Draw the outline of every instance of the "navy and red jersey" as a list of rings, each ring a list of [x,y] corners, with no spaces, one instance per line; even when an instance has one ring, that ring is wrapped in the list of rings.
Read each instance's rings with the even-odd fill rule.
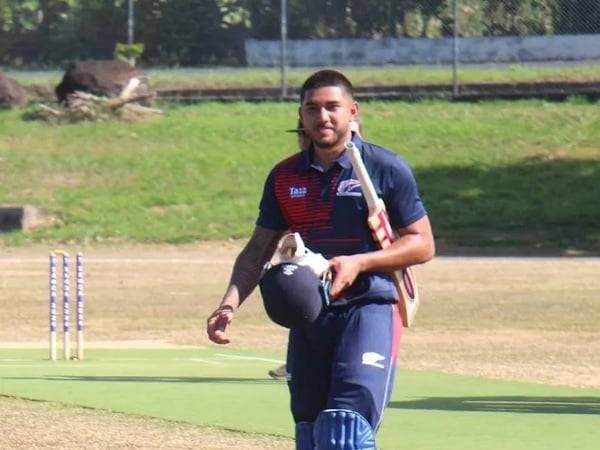
[[[312,159],[313,149],[309,148],[277,164],[272,170],[265,183],[257,225],[268,229],[298,232],[310,250],[330,258],[335,256],[369,252],[378,249],[367,224],[368,208],[361,191],[360,184],[346,152],[342,153],[330,168],[325,171]],[[358,148],[376,190],[385,203],[392,228],[396,229],[408,226],[426,215],[426,211],[419,195],[415,179],[409,166],[397,155],[381,147],[363,141],[355,134],[352,140]],[[397,295],[389,274],[379,273],[362,273],[355,282],[335,304],[342,304],[357,300],[397,300]]]

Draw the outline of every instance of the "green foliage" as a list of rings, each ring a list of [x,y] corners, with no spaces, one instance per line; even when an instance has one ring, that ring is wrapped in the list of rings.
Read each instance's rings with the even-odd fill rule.
[[[545,34],[552,33],[553,29],[552,16],[552,6],[557,0],[488,0],[484,5],[483,11],[484,15],[485,35],[512,35]],[[583,17],[583,11],[580,11]]]
[[[133,59],[134,60],[138,59],[144,52],[145,47],[143,43],[132,43],[134,44],[117,43],[115,47],[115,58],[128,62]]]
[[[596,1],[588,1],[584,2],[575,0],[555,0],[554,11],[554,23],[557,32],[566,33],[600,33],[600,3]],[[582,3],[585,3],[585,13],[582,15]]]
[[[163,61],[169,64],[179,64],[186,65],[211,62],[218,52],[216,47],[219,41],[222,21],[222,14],[215,1],[193,0],[180,0],[176,2],[172,1],[164,3],[161,9],[160,31],[161,43],[158,55],[162,55]]]
[[[13,233],[1,236],[7,242],[74,240],[190,242],[195,240],[247,237],[254,225],[263,180],[274,163],[296,151],[295,137],[282,132],[294,124],[296,104],[239,104],[209,104],[171,109],[165,118],[138,124],[106,123],[56,126],[22,122],[16,111],[0,111],[0,158],[4,168],[0,176],[0,203],[34,203],[55,219],[55,225],[29,234]],[[473,104],[374,102],[361,105],[366,139],[396,150],[414,167],[439,243],[482,246],[574,247],[600,249],[600,213],[596,185],[600,175],[600,133],[596,105],[588,103],[500,102]]]
[[[281,0],[148,0],[135,2],[135,40],[145,45],[144,58],[146,63],[163,65],[244,64],[244,41],[249,38],[262,39],[280,39]],[[90,58],[103,59],[112,57],[116,42],[126,42],[127,18],[127,0],[0,0],[0,62],[14,66],[31,66],[56,65],[70,60]],[[428,37],[435,38],[454,35],[453,1],[449,0],[288,0],[288,34],[291,39],[344,38]],[[600,2],[568,0],[459,0],[458,27],[461,36],[483,36],[570,33],[596,33],[600,31]]]

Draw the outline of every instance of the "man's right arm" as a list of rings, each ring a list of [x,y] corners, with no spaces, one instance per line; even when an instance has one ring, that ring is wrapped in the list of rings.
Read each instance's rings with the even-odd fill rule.
[[[231,342],[224,331],[232,320],[234,313],[241,304],[251,293],[258,284],[264,264],[271,259],[279,240],[284,234],[284,230],[273,230],[256,226],[252,236],[235,261],[229,285],[218,308],[210,315],[207,321],[207,333],[210,340],[216,343],[225,344]]]

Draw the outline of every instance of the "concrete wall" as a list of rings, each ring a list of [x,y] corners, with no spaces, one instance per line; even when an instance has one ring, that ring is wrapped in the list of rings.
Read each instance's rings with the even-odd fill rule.
[[[288,40],[288,66],[342,66],[353,65],[357,66],[390,64],[399,65],[426,64],[451,64],[453,56],[453,42],[452,38],[436,39],[410,38],[376,40],[360,39],[314,40]],[[567,61],[600,59],[600,34],[580,35],[474,38],[459,38],[460,63],[467,63]],[[250,66],[276,66],[280,64],[280,41],[247,40],[245,44],[247,61]]]

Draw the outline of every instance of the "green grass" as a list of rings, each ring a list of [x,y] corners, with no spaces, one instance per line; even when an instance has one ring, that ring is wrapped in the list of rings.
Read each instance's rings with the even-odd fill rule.
[[[278,87],[280,83],[280,70],[276,68],[210,69],[189,68],[167,69],[155,69],[149,68],[145,70],[154,88],[162,89],[185,88],[207,89],[214,88],[235,88]],[[532,82],[566,81],[579,82],[600,81],[600,65],[590,65],[526,66],[517,64],[485,67],[459,66],[459,83]],[[446,84],[452,83],[452,69],[448,66],[384,66],[380,67],[343,67],[337,68],[347,74],[356,86],[379,85]],[[62,76],[62,71],[14,71],[7,73],[25,85],[38,86],[50,91],[57,85]],[[291,68],[288,72],[289,86],[298,87],[310,73],[314,72],[318,68]]]
[[[47,361],[44,350],[0,349],[0,394],[83,406],[137,415],[148,416],[261,434],[292,436],[293,427],[288,408],[288,393],[285,383],[269,379],[265,372],[278,361],[274,356],[210,348],[182,350],[89,350],[85,360],[77,362]],[[378,438],[379,448],[391,450],[402,447],[418,450],[432,449],[547,450],[590,450],[597,447],[597,418],[600,411],[600,390],[566,388],[406,370],[401,369]]]
[[[296,151],[295,137],[282,131],[295,123],[296,105],[283,103],[229,104],[210,103],[170,109],[166,117],[135,124],[113,122],[60,125],[22,121],[20,111],[0,111],[0,204],[31,204],[41,207],[55,222],[51,225],[26,234],[19,232],[3,234],[0,239],[9,245],[35,241],[163,241],[175,243],[248,236],[254,225],[263,181],[274,163]],[[569,247],[598,250],[600,246],[600,204],[597,200],[600,175],[600,118],[596,105],[584,102],[549,103],[544,101],[453,103],[428,101],[416,103],[386,102],[363,103],[361,108],[366,139],[394,149],[414,167],[439,243],[480,246]]]
[[[173,86],[184,88],[197,88],[258,87],[279,87],[281,82],[280,69],[244,69],[231,72],[219,70],[205,70],[201,71],[189,70],[149,70],[148,74],[153,84],[158,88],[169,88]],[[525,82],[566,81],[600,81],[600,66],[568,67],[531,67],[519,65],[512,65],[499,68],[478,68],[460,67],[459,82],[464,83]],[[452,71],[450,67],[409,66],[383,67],[379,68],[367,67],[343,67],[337,68],[350,78],[355,86],[442,84],[452,83]],[[301,86],[303,81],[318,68],[293,68],[288,70],[288,84],[293,87]]]

